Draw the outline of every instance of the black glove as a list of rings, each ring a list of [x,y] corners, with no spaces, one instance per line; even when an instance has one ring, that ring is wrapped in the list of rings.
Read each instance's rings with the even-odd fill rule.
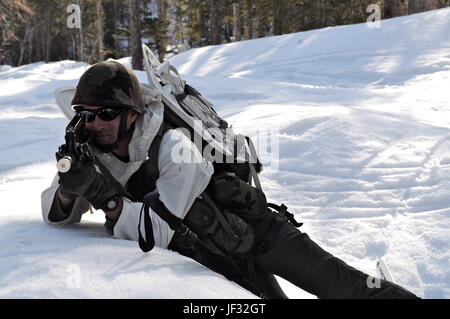
[[[102,209],[106,204],[108,200],[121,194],[121,192],[100,173],[96,170],[93,162],[84,162],[76,168],[71,168],[68,172],[64,173],[59,172],[59,180],[58,182],[63,196],[68,195],[67,198],[74,198],[73,194],[86,198],[91,205],[96,209]]]

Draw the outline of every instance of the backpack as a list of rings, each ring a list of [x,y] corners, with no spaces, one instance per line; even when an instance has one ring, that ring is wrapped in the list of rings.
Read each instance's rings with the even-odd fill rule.
[[[149,150],[149,163],[157,163],[158,152],[162,136],[171,128],[184,129],[205,159],[212,163],[214,167],[214,174],[205,192],[196,199],[186,217],[185,222],[190,229],[204,238],[214,238],[215,244],[220,246],[226,253],[238,256],[243,256],[251,250],[255,241],[252,226],[265,212],[267,208],[266,197],[262,191],[257,174],[262,171],[262,166],[256,155],[254,147],[249,137],[235,134],[226,121],[221,118],[214,109],[212,103],[205,98],[194,88],[181,79],[176,69],[167,61],[162,64],[158,61],[149,48],[143,45],[144,63],[150,90],[159,92],[164,108],[164,119],[160,129]],[[145,178],[155,181],[159,176],[159,172],[154,164]],[[137,197],[143,197],[142,193]],[[253,181],[256,187],[252,186]]]
[[[214,167],[214,174],[205,192],[207,196],[194,204],[191,210],[220,212],[222,216],[217,216],[227,231],[232,231],[234,226],[235,230],[248,240],[252,240],[250,227],[243,227],[247,224],[254,226],[257,221],[270,207],[285,217],[298,228],[301,224],[297,223],[284,205],[268,204],[257,175],[262,171],[262,165],[257,156],[255,148],[250,138],[234,132],[225,120],[220,117],[214,109],[212,103],[202,96],[200,92],[188,84],[180,77],[176,68],[167,61],[161,64],[148,47],[143,45],[144,64],[148,82],[148,89],[152,92],[156,91],[160,94],[164,109],[164,119],[160,129],[149,150],[150,162],[157,163],[157,156],[162,135],[171,128],[184,129],[205,159],[212,163]],[[205,225],[204,220],[209,219],[198,212],[198,217],[191,213],[192,220],[187,220],[193,230],[200,232],[212,231],[213,225]],[[159,175],[158,167],[153,167],[149,178],[155,180]],[[241,247],[237,249],[228,249],[228,253],[245,253],[249,251]],[[146,86],[141,84],[144,99]],[[226,220],[230,221],[230,226],[226,226]]]

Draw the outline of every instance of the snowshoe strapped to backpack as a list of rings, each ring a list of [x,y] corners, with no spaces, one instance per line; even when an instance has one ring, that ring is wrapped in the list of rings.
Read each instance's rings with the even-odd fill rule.
[[[158,92],[164,105],[164,122],[173,128],[182,129],[188,133],[194,143],[198,148],[203,157],[214,165],[215,173],[232,172],[248,183],[253,179],[256,186],[260,188],[259,180],[257,174],[262,171],[262,166],[256,155],[254,147],[251,141],[248,137],[239,134],[235,134],[231,127],[215,111],[212,104],[194,88],[181,79],[176,69],[167,61],[161,65],[149,48],[143,45],[144,63],[149,84],[149,90]]]

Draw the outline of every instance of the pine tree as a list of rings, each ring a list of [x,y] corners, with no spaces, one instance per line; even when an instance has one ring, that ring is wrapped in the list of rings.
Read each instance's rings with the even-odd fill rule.
[[[27,41],[30,42],[30,29],[31,25],[29,22],[30,17],[32,17],[34,13],[28,2],[23,0],[18,1],[10,0],[2,0],[0,3],[0,64],[8,63],[9,64],[15,64],[14,56],[15,47],[19,41],[22,45],[19,44],[20,50],[23,50],[23,47]],[[27,31],[23,32],[25,34],[21,35],[20,34],[23,30],[22,24],[27,20]]]
[[[257,0],[255,6],[254,10],[255,20],[255,38],[261,38],[271,34],[271,24],[272,0]],[[249,24],[253,21],[250,18],[248,22]],[[251,10],[247,4],[247,10]]]
[[[206,1],[202,0],[187,0],[187,12],[188,16],[187,21],[187,33],[188,43],[190,47],[197,47],[204,46],[210,44],[209,37],[209,14],[208,5]]]
[[[408,0],[385,0],[384,6],[385,18],[389,18],[406,15],[408,14]]]
[[[221,32],[225,6],[225,0],[209,0],[207,1],[210,14],[210,41],[212,45],[220,44],[222,41]]]
[[[425,11],[433,10],[439,8],[440,6],[440,1],[438,0],[429,0],[427,1],[426,2],[425,7]]]
[[[169,11],[168,14],[174,18],[172,19],[168,18],[168,20],[173,20],[172,29],[169,33],[173,35],[172,37],[173,41],[169,44],[172,48],[173,53],[177,53],[183,50],[188,41],[188,30],[189,12],[188,1],[184,0],[180,1],[175,0],[171,0],[168,7]]]

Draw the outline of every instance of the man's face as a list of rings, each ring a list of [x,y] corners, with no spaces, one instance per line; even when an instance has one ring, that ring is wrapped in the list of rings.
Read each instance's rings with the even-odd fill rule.
[[[97,114],[94,121],[90,122],[86,122],[85,126],[93,135],[93,140],[94,144],[103,145],[112,145],[117,142],[121,118],[121,114],[114,119],[109,121],[105,121],[101,119]],[[85,106],[83,110],[92,110],[96,111],[103,108],[96,106]]]
[[[94,145],[102,147],[112,146],[118,142],[120,125],[121,119],[124,114],[120,114],[114,118],[110,120],[103,120],[97,113],[93,121],[87,122],[85,124],[86,129],[92,133],[93,143]],[[137,116],[136,114],[128,114],[127,121],[127,131],[131,126],[131,125],[135,120]],[[84,106],[83,109],[87,111],[91,110],[94,111],[98,111],[105,108],[97,106]]]

